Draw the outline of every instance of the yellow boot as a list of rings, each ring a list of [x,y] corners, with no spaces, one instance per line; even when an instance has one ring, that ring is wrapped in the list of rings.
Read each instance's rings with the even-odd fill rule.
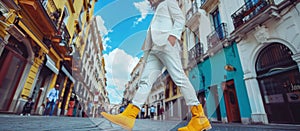
[[[135,122],[136,117],[138,114],[140,110],[139,108],[131,104],[129,104],[125,110],[120,114],[116,115],[112,115],[105,112],[101,112],[101,115],[105,118],[111,122],[121,126],[123,128],[127,130],[132,130],[133,127]]]
[[[201,131],[208,130],[212,128],[209,121],[205,115],[201,104],[197,105],[199,106],[193,106],[191,107],[192,117],[190,121],[187,126],[179,128],[178,127],[178,131]]]

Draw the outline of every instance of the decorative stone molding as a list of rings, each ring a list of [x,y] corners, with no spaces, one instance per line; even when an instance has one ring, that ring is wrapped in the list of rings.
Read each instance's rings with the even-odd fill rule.
[[[6,30],[7,32],[13,36],[20,42],[22,42],[26,36],[19,28],[12,24],[10,25],[9,26]]]
[[[261,26],[257,26],[255,29],[254,37],[256,38],[257,42],[261,44],[267,42],[267,41],[269,38],[270,37],[268,29],[263,25]]]

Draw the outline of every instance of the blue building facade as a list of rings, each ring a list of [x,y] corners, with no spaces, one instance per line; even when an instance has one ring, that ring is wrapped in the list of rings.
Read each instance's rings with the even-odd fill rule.
[[[241,64],[236,44],[234,42],[233,44],[220,50],[219,52],[211,56],[206,58],[201,62],[200,62],[194,67],[189,71],[189,78],[195,89],[197,93],[198,98],[204,107],[207,115],[211,121],[234,122],[249,123],[251,116],[251,111],[248,97],[245,84],[243,78],[244,73],[243,73]]]

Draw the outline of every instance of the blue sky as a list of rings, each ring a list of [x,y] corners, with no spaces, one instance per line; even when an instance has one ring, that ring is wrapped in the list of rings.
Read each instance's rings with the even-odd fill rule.
[[[153,16],[153,12],[150,8],[147,0],[100,0],[95,4],[94,16],[97,17],[98,22],[98,26],[100,30],[103,41],[105,47],[103,51],[106,65],[107,74],[106,74],[108,87],[107,88],[108,92],[111,103],[120,103],[123,96],[123,92],[126,84],[130,79],[130,74],[132,70],[135,66],[139,60],[143,53],[141,49],[143,43],[150,23]]]

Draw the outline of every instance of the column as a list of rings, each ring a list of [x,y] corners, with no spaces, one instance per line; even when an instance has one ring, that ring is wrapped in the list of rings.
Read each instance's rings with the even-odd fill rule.
[[[246,88],[249,100],[251,111],[251,117],[252,123],[262,123],[267,124],[268,122],[267,115],[265,111],[263,102],[258,82],[254,74],[250,72],[246,74],[245,73],[244,78],[246,86]]]

